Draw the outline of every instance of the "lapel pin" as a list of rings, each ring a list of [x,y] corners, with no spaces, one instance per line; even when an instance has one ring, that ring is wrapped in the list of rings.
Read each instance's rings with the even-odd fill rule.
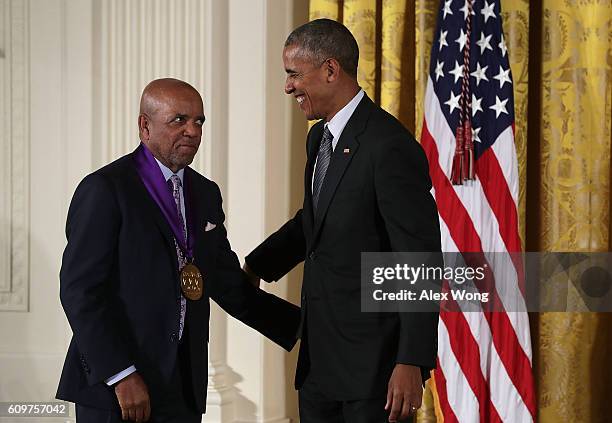
[[[350,153],[350,149],[348,148],[344,148],[343,152],[344,154],[348,154]]]

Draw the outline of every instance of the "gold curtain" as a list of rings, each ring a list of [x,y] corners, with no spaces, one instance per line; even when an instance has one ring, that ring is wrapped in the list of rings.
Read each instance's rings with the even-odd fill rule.
[[[610,155],[612,144],[612,3],[608,0],[502,0],[503,19],[514,83],[516,126],[515,138],[519,167],[520,182],[519,201],[520,232],[527,251],[612,251],[610,182],[612,178]],[[355,35],[360,47],[359,82],[373,99],[398,118],[420,138],[425,90],[429,66],[429,58],[440,0],[310,0],[310,18],[327,17],[343,22]],[[609,412],[606,408],[612,393],[612,314],[580,313],[544,313],[532,316],[532,340],[538,404],[538,421],[599,422],[609,421]],[[441,416],[437,412],[430,382],[418,418],[419,422],[441,422]]]
[[[573,1],[544,0],[542,6],[540,61],[540,82],[537,87],[541,104],[536,113],[541,134],[533,152],[539,165],[539,188],[536,199],[530,206],[539,207],[538,237],[533,246],[546,251],[610,251],[610,168],[612,63],[611,38],[612,5],[609,0]],[[612,347],[611,342],[612,320],[609,314],[571,313],[546,313],[539,316],[539,334],[537,354],[537,377],[539,384],[539,415],[542,422],[563,421],[610,422],[609,402],[612,397],[611,369]]]

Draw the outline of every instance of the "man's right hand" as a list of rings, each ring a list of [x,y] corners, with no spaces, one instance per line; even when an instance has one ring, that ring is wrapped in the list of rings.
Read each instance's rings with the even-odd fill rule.
[[[247,276],[247,280],[254,286],[257,288],[261,287],[260,286],[261,280],[249,267],[245,261],[244,267],[243,265],[243,270]]]
[[[150,400],[147,387],[141,376],[136,372],[129,375],[116,384],[115,389],[115,393],[118,399],[122,414],[122,419],[127,421],[146,422],[149,420],[151,412]]]

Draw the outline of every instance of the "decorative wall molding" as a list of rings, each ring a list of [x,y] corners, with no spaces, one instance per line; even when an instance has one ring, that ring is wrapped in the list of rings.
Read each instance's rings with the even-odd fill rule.
[[[202,423],[216,423],[233,422],[234,412],[235,388],[227,381],[227,375],[230,369],[225,363],[225,357],[221,360],[214,360],[209,355],[208,376],[207,401],[207,410],[202,419]]]
[[[138,133],[137,120],[140,94],[145,85],[153,79],[163,77],[175,77],[189,82],[204,96],[205,112],[208,101],[204,92],[209,65],[206,61],[206,41],[209,36],[206,26],[207,0],[94,0],[94,146],[95,150],[94,167],[103,165],[135,149],[138,144]],[[211,144],[204,139],[193,166],[198,171],[210,170],[206,159],[211,157]]]
[[[140,93],[148,82],[159,77],[173,77],[187,81],[199,91],[203,98],[206,121],[199,151],[191,167],[209,176],[222,186],[227,178],[227,140],[228,114],[227,110],[228,62],[227,44],[228,6],[226,1],[206,0],[93,0],[93,74],[94,78],[93,99],[93,167],[97,168],[133,150],[138,145],[138,132],[137,121]],[[227,342],[226,324],[227,316],[214,307],[211,316],[211,341],[209,354],[207,412],[203,421],[222,423],[233,421],[235,390],[228,376],[229,370],[224,346]]]
[[[0,0],[0,48],[3,52],[0,62],[0,148],[3,153],[1,161],[2,189],[0,196],[0,311],[28,311],[29,275],[29,112],[29,13],[27,0]]]

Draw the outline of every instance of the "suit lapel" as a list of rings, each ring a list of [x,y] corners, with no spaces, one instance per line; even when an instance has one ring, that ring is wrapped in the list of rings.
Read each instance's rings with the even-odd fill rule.
[[[330,204],[334,196],[339,183],[359,146],[358,137],[365,129],[367,121],[373,104],[366,94],[361,101],[345,127],[335,148],[320,192],[317,212],[314,218],[313,243],[318,235]]]
[[[203,233],[207,222],[216,224],[220,223],[215,221],[209,216],[212,216],[212,211],[210,208],[213,200],[207,195],[205,190],[199,185],[197,176],[191,168],[187,167],[185,170],[185,190],[186,212],[188,221],[193,221],[192,227],[195,234],[196,238],[196,243],[202,241],[196,237]]]
[[[211,213],[207,206],[210,202],[208,198],[203,198],[203,195],[198,195],[202,191],[196,184],[197,178],[192,175],[194,171],[188,167],[185,170],[184,196],[186,211],[186,219],[194,221],[193,228],[196,238],[196,243],[200,242],[198,235],[204,232],[203,229]],[[151,216],[159,229],[168,247],[176,260],[176,247],[174,241],[174,236],[171,229],[159,207],[150,195],[140,177],[135,167],[132,167],[130,173],[130,181],[140,199],[139,203],[145,207],[147,215]]]
[[[166,220],[159,207],[151,197],[140,177],[134,164],[130,169],[129,182],[135,187],[135,191],[140,198],[139,204],[141,204],[147,209],[147,215],[152,217],[171,251],[176,257],[176,251],[174,243],[174,238],[171,230]]]

